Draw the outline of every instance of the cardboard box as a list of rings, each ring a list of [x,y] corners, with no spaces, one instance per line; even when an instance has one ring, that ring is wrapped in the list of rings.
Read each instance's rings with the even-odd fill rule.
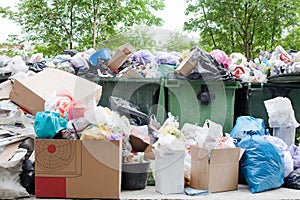
[[[75,100],[81,100],[89,104],[93,101],[97,105],[101,97],[102,90],[102,86],[85,79],[64,71],[55,69],[50,69],[50,68],[42,71],[34,75],[24,79],[15,79],[13,86],[9,96],[11,100],[26,110],[35,115],[39,111],[44,111],[44,104],[47,99],[56,91],[61,91],[61,90],[70,92]]]
[[[35,189],[36,197],[57,198],[110,198],[117,199],[120,197],[121,187],[121,141],[86,140],[74,140],[52,139],[35,139]]]
[[[153,146],[139,138],[133,135],[130,135],[130,142],[132,146],[132,149],[137,152],[144,152],[144,158],[154,160],[155,158],[153,151],[152,152]]]
[[[239,161],[245,149],[238,148],[218,149],[212,149],[209,160],[207,149],[196,147],[198,146],[191,146],[191,187],[196,189],[207,190],[211,192],[220,192],[234,190],[238,189],[238,181]]]
[[[198,49],[195,49],[191,51],[188,55],[180,64],[176,69],[175,71],[178,73],[179,73],[185,76],[188,76],[191,71],[197,66],[197,61],[194,57],[194,55],[197,50]]]
[[[118,77],[123,78],[143,78],[143,76],[133,69],[134,68],[129,67],[127,68],[126,68],[119,73]]]
[[[123,65],[126,60],[128,60],[135,50],[134,49],[130,44],[126,44],[124,45],[119,47],[115,53],[112,57],[108,62],[108,67],[112,70],[113,70],[117,69]]]
[[[185,151],[183,150],[174,151],[170,152],[160,152],[156,150],[154,151],[155,157],[155,183],[156,191],[162,194],[183,193],[184,191],[184,163]]]

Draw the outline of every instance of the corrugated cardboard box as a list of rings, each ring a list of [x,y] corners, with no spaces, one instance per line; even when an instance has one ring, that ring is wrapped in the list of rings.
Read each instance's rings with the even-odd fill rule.
[[[178,73],[179,73],[185,76],[189,75],[189,74],[197,65],[197,59],[196,61],[193,57],[195,53],[198,50],[196,49],[195,49],[191,51],[188,55],[180,64],[175,71]]]
[[[16,79],[13,84],[12,89],[9,96],[11,100],[26,110],[35,115],[39,111],[44,111],[44,104],[47,99],[56,91],[61,91],[61,90],[70,92],[75,100],[81,100],[87,103],[91,103],[91,100],[95,101],[95,105],[97,105],[101,97],[102,90],[102,86],[85,79],[64,71],[55,69],[47,69],[34,75],[24,79]]]
[[[43,139],[35,139],[35,177],[36,197],[59,198],[111,198],[116,199],[120,198],[121,186],[121,141],[84,140]]]
[[[123,63],[127,60],[128,60],[135,50],[134,49],[130,44],[126,44],[124,45],[119,47],[115,53],[112,57],[108,62],[108,67],[113,70],[117,69],[122,66]]]
[[[198,146],[191,146],[191,187],[196,189],[207,190],[211,192],[220,192],[225,191],[236,190],[238,186],[238,181],[239,161],[244,151],[243,149],[239,148],[218,149],[214,149],[211,151],[210,160],[207,149],[196,147]]]

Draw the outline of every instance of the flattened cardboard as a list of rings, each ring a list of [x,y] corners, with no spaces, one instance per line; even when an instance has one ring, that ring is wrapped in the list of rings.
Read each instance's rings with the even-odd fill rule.
[[[191,146],[191,187],[196,189],[207,190],[211,192],[221,192],[225,191],[236,190],[238,186],[238,179],[239,161],[244,151],[244,150],[239,148],[217,149],[212,149],[210,156],[210,161],[208,157],[208,152],[206,149],[195,146]]]
[[[15,153],[19,146],[22,142],[17,142],[6,146],[4,150],[1,152],[0,153],[0,163],[5,162],[11,159]]]
[[[34,115],[39,111],[44,111],[44,104],[47,99],[56,91],[66,91],[70,92],[73,96],[75,100],[80,100],[87,103],[90,103],[90,100],[95,99],[95,104],[97,105],[101,97],[102,90],[102,86],[85,79],[64,71],[56,69],[51,69],[49,68],[40,72],[33,76],[23,79],[16,79],[13,84],[12,89],[9,96],[10,99],[17,104]]]
[[[120,46],[112,57],[108,62],[108,67],[113,70],[117,69],[122,66],[123,63],[127,60],[128,60],[135,50],[134,49],[130,44],[125,44],[122,46]]]
[[[91,198],[114,199],[120,198],[121,186],[121,141],[86,140],[74,140],[74,141],[58,139],[59,140],[35,139],[35,145],[36,149],[35,154],[35,161],[36,175],[35,179],[36,191],[36,197],[55,198]],[[65,165],[54,170],[51,167],[51,161],[58,165],[56,162],[55,158],[65,158],[72,151],[71,162],[68,163],[76,163],[80,160],[79,166],[76,170],[76,165]],[[54,152],[50,145],[58,145],[56,151]],[[50,157],[51,153],[49,152],[57,153],[57,155]],[[45,161],[44,163],[39,156],[43,156]],[[48,165],[45,164],[47,160],[51,160]],[[72,144],[70,149],[65,145]],[[77,162],[73,162],[74,158]],[[73,167],[73,170],[69,170]],[[66,166],[67,169],[63,168]]]
[[[196,49],[195,49],[191,51],[188,55],[180,64],[176,69],[175,71],[178,73],[179,73],[185,76],[188,76],[191,71],[197,66],[197,60],[196,62],[193,58],[193,56],[196,51]]]
[[[123,78],[143,78],[143,76],[141,75],[136,71],[130,67],[127,68],[121,71],[120,72],[118,77]]]

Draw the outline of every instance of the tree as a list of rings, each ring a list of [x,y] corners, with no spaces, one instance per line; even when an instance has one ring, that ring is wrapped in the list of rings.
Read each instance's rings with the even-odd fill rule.
[[[80,48],[97,48],[101,41],[109,39],[130,26],[143,24],[150,25],[162,25],[162,19],[154,16],[151,11],[165,8],[162,0],[137,0],[133,1],[125,0],[20,0],[18,7],[18,11],[14,13],[8,8],[1,8],[1,15],[8,16],[22,27],[23,32],[28,36],[28,40],[38,43],[45,43],[51,45],[51,47],[56,46],[57,51],[60,51],[68,48],[72,49],[74,42],[78,43]]]
[[[179,31],[174,31],[176,32],[170,33],[169,38],[168,37],[166,44],[162,47],[168,51],[176,51],[180,52],[184,50],[190,50],[192,47],[197,46],[197,42],[195,38],[191,38],[187,36],[188,35],[184,33]]]
[[[113,50],[117,49],[120,46],[126,43],[130,43],[136,50],[142,50],[140,49],[152,51],[154,49],[156,44],[153,38],[153,36],[150,32],[148,27],[143,27],[137,26],[135,27],[134,27],[130,30],[123,33],[121,33],[113,37],[106,41],[102,41],[102,46],[108,47],[109,48]]]
[[[298,0],[237,0],[233,1],[229,0],[186,0],[188,6],[186,10],[186,14],[194,14],[194,17],[184,24],[184,29],[188,30],[200,31],[202,46],[208,46],[212,49],[218,48],[228,52],[240,52],[244,53],[246,57],[251,58],[261,49],[268,50],[274,49],[280,42],[283,36],[283,34],[290,26],[298,26],[297,17],[300,4]]]

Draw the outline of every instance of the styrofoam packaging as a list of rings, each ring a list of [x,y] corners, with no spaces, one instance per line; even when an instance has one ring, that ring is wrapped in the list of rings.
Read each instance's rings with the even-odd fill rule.
[[[177,151],[172,151],[166,152],[154,151],[155,157],[155,183],[156,191],[162,194],[183,193],[184,191],[184,163],[185,151],[183,150],[179,150]]]
[[[294,126],[289,126],[285,127],[279,127],[273,128],[273,136],[275,136],[280,138],[289,146],[293,144],[295,144],[295,137],[296,127]]]

